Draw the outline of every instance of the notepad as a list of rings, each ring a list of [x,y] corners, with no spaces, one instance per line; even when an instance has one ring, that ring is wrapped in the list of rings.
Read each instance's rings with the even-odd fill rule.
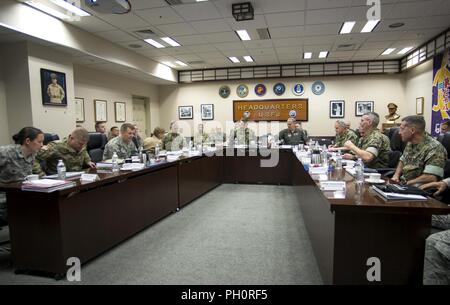
[[[66,178],[72,178],[80,176],[85,172],[83,171],[79,171],[81,172],[66,172]],[[41,178],[45,179],[58,179],[58,174],[53,174],[55,175],[48,175]]]

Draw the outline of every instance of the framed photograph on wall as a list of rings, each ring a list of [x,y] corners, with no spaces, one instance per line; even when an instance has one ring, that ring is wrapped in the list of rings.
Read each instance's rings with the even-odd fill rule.
[[[193,106],[179,106],[179,119],[193,119]]]
[[[423,115],[424,109],[424,98],[422,97],[418,97],[420,98],[416,98],[416,114],[419,115]]]
[[[85,120],[85,116],[84,103],[84,99],[82,98],[77,98],[76,96],[75,101],[75,107],[76,121],[77,123],[86,121]]]
[[[330,101],[330,105],[329,112],[330,112],[329,117],[332,118],[344,118],[345,112],[345,101],[343,100],[333,100],[335,101]]]
[[[124,102],[115,102],[115,121],[118,122],[125,122],[126,120],[126,103]]]
[[[355,116],[363,116],[364,114],[365,113],[374,111],[374,102],[372,101],[357,101],[355,105]]]
[[[212,104],[201,104],[201,119],[204,120],[213,120],[214,118],[214,105]]]
[[[67,105],[66,80],[65,73],[40,68],[41,83],[42,101],[43,105],[61,106],[66,107]]]
[[[107,101],[105,100],[94,100],[95,119],[96,122],[106,122],[107,120]]]

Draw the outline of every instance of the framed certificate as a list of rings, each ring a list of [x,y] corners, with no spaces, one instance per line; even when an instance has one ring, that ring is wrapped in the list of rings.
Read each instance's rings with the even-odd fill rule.
[[[96,122],[106,122],[107,120],[107,101],[105,100],[94,100],[95,119]]]
[[[420,98],[416,98],[416,114],[419,115],[423,115],[424,109],[424,98],[422,97],[418,97]]]
[[[126,103],[122,102],[115,102],[115,121],[118,122],[125,122],[126,120]]]
[[[79,122],[84,122],[85,120],[84,100],[83,98],[77,98],[76,96],[75,101],[75,106],[76,120],[77,124]]]

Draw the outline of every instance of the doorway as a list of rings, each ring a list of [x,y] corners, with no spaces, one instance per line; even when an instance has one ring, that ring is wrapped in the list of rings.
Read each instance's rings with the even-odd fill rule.
[[[137,125],[139,131],[142,138],[148,137],[151,133],[150,110],[150,101],[148,97],[132,96],[133,108],[133,124]]]

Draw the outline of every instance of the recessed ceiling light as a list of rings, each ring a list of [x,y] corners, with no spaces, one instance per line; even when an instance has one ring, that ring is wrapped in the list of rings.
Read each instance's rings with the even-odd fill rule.
[[[385,50],[381,55],[389,55],[394,52],[396,48],[389,48]]]
[[[240,60],[236,57],[229,57],[229,60],[233,62],[234,63],[240,63]]]
[[[397,28],[401,27],[405,25],[405,23],[401,22],[397,22],[399,23],[394,23],[390,25],[389,24],[389,28]]]
[[[237,30],[236,32],[239,37],[242,41],[247,41],[251,40],[251,39],[247,31],[248,30]]]
[[[182,46],[180,44],[173,39],[169,37],[165,37],[161,38],[161,39],[170,45],[174,47],[177,47]]]
[[[196,0],[196,2],[205,2],[209,0],[207,0]]]
[[[369,20],[365,25],[361,31],[361,33],[369,33],[373,31],[380,22],[380,20]]]
[[[304,55],[304,59],[311,59],[312,57],[312,53],[310,52],[305,52]]]
[[[61,7],[77,15],[82,17],[91,16],[91,14],[72,4],[63,0],[51,0],[52,2]]]
[[[329,53],[328,51],[321,51],[319,54],[319,58],[327,58],[327,57]]]
[[[69,16],[66,15],[56,10],[41,3],[35,1],[29,0],[31,1],[26,1],[25,3],[43,12],[51,15],[58,18],[63,19],[69,19]]]
[[[253,58],[250,56],[243,56],[244,60],[247,62],[254,62]]]
[[[346,21],[342,26],[339,33],[342,34],[347,34],[351,33],[352,30],[356,23],[355,21]]]
[[[181,61],[178,60],[174,62],[179,65],[184,67],[185,66],[189,66],[187,64]]]
[[[154,40],[149,38],[150,39],[145,39],[144,41],[153,46],[157,48],[165,48],[165,46],[158,42]]]
[[[412,51],[413,47],[405,47],[407,48],[403,48],[400,52],[397,53],[399,54],[403,54],[401,55],[408,53],[411,49]]]

